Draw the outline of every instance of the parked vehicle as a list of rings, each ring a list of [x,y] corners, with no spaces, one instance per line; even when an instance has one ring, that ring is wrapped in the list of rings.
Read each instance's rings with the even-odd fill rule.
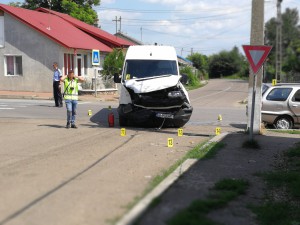
[[[262,117],[262,122],[267,124],[272,125],[277,129],[290,129],[294,127],[300,127],[300,84],[280,84],[275,86],[269,86],[262,96],[262,107],[261,111]]]
[[[188,122],[191,116],[193,109],[190,103],[189,97],[187,92],[180,80],[182,79],[179,70],[176,51],[173,47],[167,46],[130,46],[126,54],[123,69],[121,76],[115,75],[115,82],[121,82],[119,105],[118,110],[120,126],[135,125],[165,127],[169,126],[176,127],[182,127]]]

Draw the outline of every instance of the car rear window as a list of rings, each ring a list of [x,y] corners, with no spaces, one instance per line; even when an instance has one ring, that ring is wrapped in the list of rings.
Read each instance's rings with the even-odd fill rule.
[[[286,101],[292,90],[292,88],[274,88],[274,90],[273,88],[267,96],[266,99],[272,101]]]
[[[292,101],[296,102],[300,102],[300,88],[295,94],[292,99]]]

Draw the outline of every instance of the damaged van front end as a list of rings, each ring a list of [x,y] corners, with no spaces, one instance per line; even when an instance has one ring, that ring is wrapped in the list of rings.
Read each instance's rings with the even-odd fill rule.
[[[162,51],[167,47],[163,46],[157,46],[142,48],[146,46],[132,46],[136,48],[128,50],[124,65],[123,72],[120,82],[121,83],[119,105],[118,110],[120,126],[126,126],[135,125],[149,127],[183,127],[189,120],[193,110],[186,90],[180,80],[181,80],[178,70],[177,56],[174,50],[170,52],[173,54],[163,54],[169,51]],[[143,50],[146,55],[141,58],[138,53],[133,54]],[[147,49],[150,53],[147,55]],[[161,57],[161,50],[163,55]]]

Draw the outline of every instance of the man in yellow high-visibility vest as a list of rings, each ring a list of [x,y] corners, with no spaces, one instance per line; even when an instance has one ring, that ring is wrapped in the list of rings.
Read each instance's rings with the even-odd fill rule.
[[[67,121],[66,128],[77,128],[76,124],[75,123],[78,98],[78,83],[81,83],[85,81],[85,78],[81,76],[75,76],[73,71],[71,69],[68,74],[69,75],[63,76],[62,76],[60,80],[65,83],[64,84],[64,92],[63,94],[66,106],[67,112]]]

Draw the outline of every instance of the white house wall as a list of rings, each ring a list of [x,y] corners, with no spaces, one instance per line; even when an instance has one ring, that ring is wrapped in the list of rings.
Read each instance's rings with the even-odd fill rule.
[[[63,48],[52,40],[6,13],[4,13],[4,25],[5,43],[4,48],[0,48],[0,90],[47,92],[52,91],[52,74],[53,76],[52,68],[53,62],[58,62],[61,66],[63,62]],[[15,55],[22,56],[22,76],[5,76],[4,71],[5,55]]]

